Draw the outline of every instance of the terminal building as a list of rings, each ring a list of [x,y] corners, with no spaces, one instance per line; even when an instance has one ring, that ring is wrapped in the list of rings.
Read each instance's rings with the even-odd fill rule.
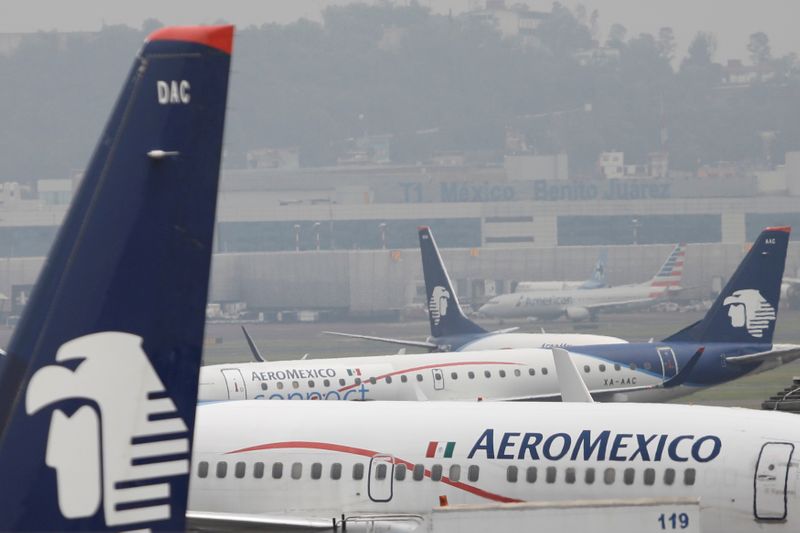
[[[601,248],[609,249],[608,277],[611,284],[649,280],[675,242],[689,243],[684,284],[711,290],[733,271],[749,243],[765,225],[791,225],[800,229],[800,153],[788,153],[785,166],[768,172],[730,174],[707,171],[705,177],[664,177],[664,173],[628,172],[613,156],[606,159],[619,167],[603,173],[614,178],[568,179],[567,156],[507,155],[502,164],[477,164],[458,154],[444,154],[427,165],[350,164],[327,168],[302,168],[295,164],[272,166],[249,160],[250,169],[223,171],[219,203],[211,300],[222,302],[245,302],[250,309],[269,312],[311,310],[364,314],[403,311],[423,301],[416,227],[431,225],[463,301],[477,303],[492,295],[511,291],[518,280],[582,279],[587,277]],[[41,181],[34,192],[9,183],[0,188],[0,293],[22,296],[34,281],[66,210],[77,179]],[[795,276],[800,265],[800,247],[791,243],[786,274]],[[21,298],[11,297],[12,307]]]

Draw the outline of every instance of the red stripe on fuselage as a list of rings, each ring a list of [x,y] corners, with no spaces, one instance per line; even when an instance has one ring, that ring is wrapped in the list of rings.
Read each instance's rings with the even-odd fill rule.
[[[233,454],[267,450],[299,448],[306,449],[315,449],[343,453],[371,458],[377,455],[384,455],[376,451],[344,445],[311,441],[285,441],[258,445],[231,451],[225,454]],[[453,480],[443,475],[440,482],[482,498],[503,503],[518,503],[523,501],[483,490],[477,487]],[[393,464],[403,464],[411,471],[414,467],[414,463],[392,456]],[[430,478],[431,474],[430,470],[424,469],[424,476]]]
[[[413,372],[420,370],[458,366],[481,365],[518,365],[523,366],[523,363],[511,362],[483,361],[478,361],[474,362],[462,362],[435,364],[427,365],[400,370],[395,371],[377,376],[375,376],[375,380],[381,380],[387,377]],[[338,389],[338,392],[343,392],[358,386],[361,385],[355,383]],[[371,378],[363,379],[361,383],[368,382]]]

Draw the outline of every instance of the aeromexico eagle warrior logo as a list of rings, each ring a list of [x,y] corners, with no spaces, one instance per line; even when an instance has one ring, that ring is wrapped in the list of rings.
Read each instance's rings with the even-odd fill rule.
[[[440,323],[440,318],[446,316],[450,297],[450,292],[445,287],[437,286],[433,289],[429,304],[429,312],[435,326]]]
[[[761,294],[757,289],[742,289],[734,292],[723,301],[723,305],[730,306],[728,312],[732,327],[737,328],[745,327],[751,336],[757,338],[763,337],[764,330],[768,329],[772,321],[776,320],[776,310]]]
[[[56,471],[59,509],[65,518],[74,519],[95,516],[102,503],[105,522],[109,528],[165,520],[171,517],[169,477],[189,474],[189,451],[188,430],[142,348],[142,339],[135,335],[119,332],[103,332],[77,338],[62,345],[55,356],[58,363],[70,363],[71,367],[55,364],[41,368],[33,376],[26,392],[26,413],[32,415],[49,406],[53,406],[45,462]],[[84,402],[71,416],[57,406],[64,400]],[[126,376],[110,385],[109,375]],[[153,484],[146,481],[160,479]]]

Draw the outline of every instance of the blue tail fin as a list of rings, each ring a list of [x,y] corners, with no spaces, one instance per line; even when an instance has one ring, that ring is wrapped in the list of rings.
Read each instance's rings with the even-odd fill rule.
[[[606,266],[608,255],[608,250],[604,249],[599,254],[590,278],[581,284],[580,289],[587,289],[602,288],[607,286],[606,277]]]
[[[671,336],[666,341],[753,343],[771,343],[776,323],[780,296],[780,291],[791,228],[787,227],[766,228],[759,236],[703,319]]]
[[[448,275],[431,231],[429,227],[419,227],[419,238],[430,325],[432,337],[439,337],[466,334],[486,333],[486,330],[477,325],[465,316],[458,301],[457,295]]]
[[[0,382],[0,479],[5,488],[0,499],[0,529],[33,531],[184,530],[190,454],[202,344],[233,27],[206,27],[163,28],[150,35],[137,56],[8,349],[8,356]]]

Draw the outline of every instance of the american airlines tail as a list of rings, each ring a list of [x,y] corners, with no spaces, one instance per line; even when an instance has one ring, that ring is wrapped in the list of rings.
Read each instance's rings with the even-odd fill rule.
[[[203,335],[233,28],[229,26],[163,28],[151,34],[138,54],[11,342],[0,380],[0,479],[4,488],[0,502],[0,529],[19,531],[183,530],[189,479],[189,467]]]
[[[772,343],[779,305],[781,287],[791,227],[773,227],[763,230],[703,319],[669,337],[664,341],[754,343]]]
[[[418,228],[424,280],[426,288],[427,305],[432,337],[443,337],[455,335],[488,333],[487,331],[467,318],[460,307],[455,289],[452,284],[443,262],[431,231],[428,226]]]
[[[677,244],[664,263],[654,277],[650,280],[649,285],[655,289],[659,293],[666,291],[679,289],[681,286],[686,250],[686,243]]]

